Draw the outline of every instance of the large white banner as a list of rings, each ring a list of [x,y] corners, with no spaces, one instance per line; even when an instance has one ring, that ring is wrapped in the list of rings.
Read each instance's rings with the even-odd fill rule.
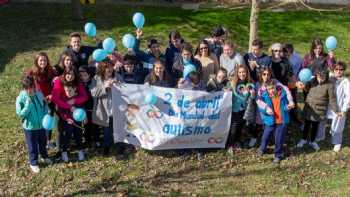
[[[122,86],[114,86],[112,90],[113,110],[114,142],[124,142],[138,146],[146,149],[155,150],[193,148],[224,148],[227,138],[230,126],[232,106],[232,97],[231,92],[223,92],[209,93],[201,91],[197,91],[158,87],[146,85],[123,84]],[[146,103],[145,98],[152,92],[157,98],[156,103],[152,105]]]

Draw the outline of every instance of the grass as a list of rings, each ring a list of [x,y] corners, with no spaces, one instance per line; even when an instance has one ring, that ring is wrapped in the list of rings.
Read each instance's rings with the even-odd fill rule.
[[[69,5],[59,4],[27,3],[29,4],[12,4],[0,7],[0,134],[0,196],[79,196],[84,195],[97,196],[122,195],[139,196],[253,196],[257,195],[296,196],[347,196],[350,192],[350,166],[349,129],[347,125],[344,138],[345,148],[338,154],[333,153],[329,138],[321,146],[321,151],[315,152],[308,150],[301,152],[291,151],[290,156],[278,166],[273,166],[271,154],[258,159],[254,149],[239,151],[231,159],[224,150],[209,152],[203,162],[196,161],[194,157],[185,160],[175,156],[160,155],[141,150],[129,156],[128,160],[116,162],[112,157],[103,157],[93,151],[88,152],[89,159],[81,163],[74,162],[69,164],[57,163],[52,166],[42,168],[41,174],[33,175],[28,169],[27,154],[20,122],[15,115],[15,98],[20,90],[19,79],[23,71],[32,65],[33,56],[40,51],[47,51],[52,63],[56,63],[59,55],[67,43],[67,35],[73,31],[82,31],[85,21],[71,21]],[[117,38],[118,47],[123,51],[121,44],[121,35],[134,30],[130,18],[135,11],[142,11],[146,17],[146,24],[144,30],[144,38],[157,37],[165,47],[167,40],[167,33],[172,29],[178,29],[186,40],[193,43],[209,34],[213,26],[222,24],[231,31],[230,37],[236,42],[240,51],[247,49],[249,26],[249,10],[245,9],[232,10],[226,9],[205,9],[197,11],[186,11],[174,8],[132,7],[109,5],[98,5],[84,8],[85,16],[97,24],[98,36],[102,38],[109,36]],[[350,12],[335,12],[323,13],[304,11],[290,11],[283,13],[276,13],[264,11],[260,14],[259,36],[268,45],[274,42],[292,42],[299,53],[304,54],[308,51],[311,40],[316,37],[326,38],[329,34],[338,37],[339,46],[336,52],[337,58],[350,62],[349,52],[350,42],[348,38],[350,23]],[[295,145],[299,133],[295,132],[288,137],[289,145]],[[85,43],[93,44],[92,40],[84,38]]]

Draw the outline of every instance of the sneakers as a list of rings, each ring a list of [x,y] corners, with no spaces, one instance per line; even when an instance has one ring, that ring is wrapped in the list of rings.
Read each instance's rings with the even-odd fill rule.
[[[69,160],[67,152],[62,152],[61,155],[63,161],[67,163]]]
[[[281,158],[275,157],[273,161],[274,164],[279,164],[280,163],[282,159]]]
[[[31,165],[30,164],[30,168],[33,173],[39,173],[40,171],[40,169],[38,165],[33,165],[35,166]]]
[[[251,138],[248,145],[249,145],[250,148],[254,147],[257,141],[257,139],[255,138]]]
[[[227,151],[230,156],[233,156],[234,155],[234,151],[232,146],[230,146]]]
[[[301,139],[297,145],[297,148],[301,148],[308,142],[306,140],[302,139]]]
[[[204,160],[204,153],[202,152],[197,152],[197,160],[200,161]]]
[[[259,156],[263,156],[264,152],[259,148],[257,152],[258,157]]]
[[[47,147],[47,149],[54,149],[56,147],[54,143],[50,142],[48,142]]]
[[[332,149],[336,152],[339,152],[341,149],[341,144],[336,144],[335,146],[334,144],[334,149]]]
[[[78,160],[81,161],[85,160],[85,156],[83,150],[79,150],[78,153]]]
[[[315,142],[310,142],[309,145],[316,151],[318,151],[320,149],[319,145]]]
[[[51,165],[52,164],[52,160],[48,158],[41,158],[40,161],[48,165]]]

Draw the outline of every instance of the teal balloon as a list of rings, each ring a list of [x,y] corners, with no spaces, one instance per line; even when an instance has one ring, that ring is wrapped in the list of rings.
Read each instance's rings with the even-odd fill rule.
[[[84,27],[85,33],[90,37],[95,37],[96,35],[96,27],[94,23],[86,23]]]
[[[95,61],[100,62],[104,60],[107,56],[108,55],[106,51],[102,49],[97,49],[93,52],[92,56]]]
[[[154,105],[157,101],[157,98],[155,94],[151,92],[147,94],[145,98],[145,102],[150,105]]]
[[[78,108],[74,110],[73,113],[73,117],[75,121],[81,122],[86,119],[86,114],[85,110],[81,108]]]
[[[327,50],[332,50],[336,49],[337,43],[337,39],[333,36],[329,36],[326,40],[326,44],[325,42]]]
[[[192,64],[189,63],[184,65],[183,76],[184,79],[188,77],[191,72],[195,72],[196,71],[196,67]]]
[[[127,34],[125,35],[124,35],[122,39],[122,43],[125,48],[133,48],[135,44],[135,37],[131,34]]]
[[[116,46],[115,40],[109,37],[110,38],[106,38],[103,42],[103,48],[106,52],[110,54],[113,53],[114,50]]]
[[[53,130],[55,128],[56,122],[55,118],[52,116],[48,114],[47,114],[43,117],[42,121],[42,125],[45,130]]]
[[[133,17],[133,24],[134,24],[136,28],[141,29],[139,28],[143,28],[145,22],[145,18],[143,14],[139,12],[138,12],[134,14]]]
[[[300,81],[304,83],[306,83],[312,80],[312,72],[309,68],[305,68],[301,70],[298,75]]]

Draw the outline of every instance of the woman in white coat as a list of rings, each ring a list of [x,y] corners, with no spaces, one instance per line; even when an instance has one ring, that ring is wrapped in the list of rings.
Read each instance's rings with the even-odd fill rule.
[[[332,122],[330,132],[332,136],[332,144],[334,144],[334,150],[335,152],[339,152],[341,148],[342,140],[342,136],[345,125],[346,119],[346,113],[350,106],[350,83],[349,79],[344,76],[347,65],[344,62],[338,61],[335,66],[334,69],[334,74],[332,78],[333,81],[335,85],[335,92],[337,100],[337,104],[341,114],[340,116],[336,114],[336,113],[329,109],[327,115],[329,119],[332,119]]]

